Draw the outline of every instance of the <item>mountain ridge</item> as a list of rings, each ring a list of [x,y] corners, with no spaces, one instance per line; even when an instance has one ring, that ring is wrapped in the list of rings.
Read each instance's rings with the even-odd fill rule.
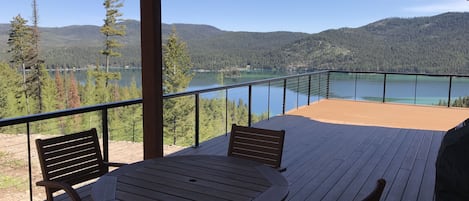
[[[226,68],[250,66],[254,68],[266,68],[280,70],[310,70],[329,69],[352,70],[374,70],[396,72],[467,72],[469,67],[469,13],[458,13],[452,12],[426,17],[402,18],[388,18],[376,21],[357,28],[347,28],[331,29],[313,34],[283,31],[269,32],[225,31],[210,25],[196,24],[162,24],[163,41],[167,37],[174,26],[182,41],[186,42],[195,68],[217,70]],[[100,26],[88,25],[74,25],[64,27],[44,28],[40,27],[41,41],[40,39],[41,53],[49,68],[82,67],[99,63],[102,57],[99,53],[103,43],[103,38],[99,31]],[[114,66],[140,66],[140,23],[135,20],[125,20],[127,35],[121,40],[125,46],[121,51],[124,57],[112,59]],[[0,24],[0,49],[7,50],[7,45],[9,24]],[[0,61],[7,61],[9,56],[3,50],[0,55]]]

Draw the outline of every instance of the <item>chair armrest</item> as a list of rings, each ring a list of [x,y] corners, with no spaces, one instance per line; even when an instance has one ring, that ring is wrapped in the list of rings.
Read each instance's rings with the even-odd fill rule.
[[[126,163],[122,163],[108,162],[104,162],[105,165],[115,167],[120,167],[128,164]]]
[[[43,186],[47,188],[52,188],[61,189],[65,191],[70,197],[72,201],[80,201],[81,199],[76,191],[68,184],[63,182],[51,181],[40,181],[35,184],[38,186]]]

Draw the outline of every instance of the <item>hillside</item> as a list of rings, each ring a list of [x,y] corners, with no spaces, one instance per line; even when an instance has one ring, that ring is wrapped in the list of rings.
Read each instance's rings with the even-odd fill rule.
[[[225,31],[209,25],[179,24],[162,24],[163,40],[167,37],[174,25],[182,40],[187,43],[195,68],[208,69],[220,69],[228,67],[242,67],[249,64],[255,68],[275,68],[280,70],[291,69],[313,70],[322,69],[372,70],[408,72],[442,72],[465,73],[469,72],[469,28],[469,13],[446,13],[430,17],[402,18],[392,18],[380,20],[358,28],[345,28],[330,30],[315,34],[311,34],[291,32],[270,32],[266,33]],[[99,26],[86,25],[51,28],[40,28],[41,38],[41,52],[49,68],[60,67],[83,67],[100,63],[103,58],[99,53],[103,39],[99,31]],[[121,50],[124,57],[113,59],[114,66],[140,66],[140,22],[132,20],[122,22],[126,25],[127,36],[121,40],[126,46]],[[0,60],[7,61],[9,56],[6,54],[9,24],[0,24]]]
[[[398,18],[391,18],[378,21],[359,28],[351,29],[347,28],[326,31],[306,37],[272,53],[277,58],[285,58],[285,66],[321,69],[342,69],[375,70],[399,72],[450,72],[455,73],[459,72],[469,73],[469,30],[469,13],[446,13],[435,16],[404,19]]]

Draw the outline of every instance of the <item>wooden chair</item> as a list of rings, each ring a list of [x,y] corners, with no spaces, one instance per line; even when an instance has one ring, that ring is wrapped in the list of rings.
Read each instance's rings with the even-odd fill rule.
[[[281,163],[283,148],[285,132],[284,130],[280,130],[280,131],[256,128],[251,127],[239,126],[233,124],[232,126],[229,145],[228,152],[227,156],[237,157],[257,161],[276,169],[280,171],[285,171],[287,168],[281,168]]]
[[[385,179],[382,179],[382,178],[377,181],[377,184],[375,188],[367,197],[362,200],[364,201],[379,201],[385,187],[386,183]]]
[[[105,164],[102,158],[96,129],[94,128],[89,130],[77,133],[46,139],[37,139],[36,144],[43,177],[43,180],[36,183],[36,185],[45,187],[48,201],[65,199],[66,200],[80,201],[81,200],[91,200],[90,190],[92,189],[90,184],[74,189],[73,186],[99,177],[108,172],[108,165],[113,166],[119,166],[124,165],[119,163]],[[54,197],[52,193],[63,190],[67,193]]]

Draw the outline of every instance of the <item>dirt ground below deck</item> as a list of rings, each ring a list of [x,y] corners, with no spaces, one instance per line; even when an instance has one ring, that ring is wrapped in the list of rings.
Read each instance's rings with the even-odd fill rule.
[[[28,165],[27,139],[25,135],[17,135],[1,134],[0,147],[0,201],[20,201],[29,200]],[[125,142],[120,142],[110,141],[109,146],[109,160],[113,162],[119,162],[130,163],[144,159],[143,158],[143,143]],[[36,135],[32,135],[30,141],[31,147],[31,158],[33,189],[33,201],[45,199],[44,187],[35,187],[35,182],[41,180],[42,178],[34,140],[37,138],[46,138],[52,136]],[[175,146],[170,146],[164,145],[164,154],[166,155],[177,151],[183,149],[183,147]]]

